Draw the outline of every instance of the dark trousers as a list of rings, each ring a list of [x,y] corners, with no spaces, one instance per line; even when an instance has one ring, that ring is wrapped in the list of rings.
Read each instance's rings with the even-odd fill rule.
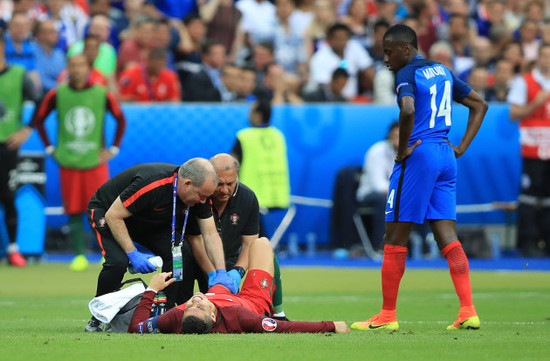
[[[13,191],[15,178],[15,172],[17,164],[17,150],[9,150],[5,143],[0,143],[0,202],[4,208],[4,218],[10,243],[16,243],[16,237],[18,217],[15,202],[15,196]]]
[[[521,191],[520,200],[518,208],[518,227],[517,240],[518,246],[525,256],[533,256],[542,255],[550,250],[550,161],[534,159],[523,158],[523,167],[521,183]],[[545,244],[542,248],[541,240]]]
[[[373,209],[363,218],[368,218],[371,232],[371,242],[374,249],[378,250],[383,248],[383,239],[385,232],[385,214],[387,195],[382,193],[370,193],[357,205],[360,207],[367,207]]]
[[[107,226],[104,221],[105,209],[97,208],[87,210],[88,221],[101,248],[105,261],[99,275],[97,286],[96,297],[105,294],[118,290],[129,265],[129,261],[128,257],[116,240]],[[171,272],[173,267],[172,258],[170,233],[159,235],[144,235],[135,241],[143,246],[147,247],[152,253],[162,258],[163,262],[162,272]],[[184,302],[180,289],[181,287],[181,282],[175,282],[164,290],[167,296],[167,307],[173,307],[174,303],[180,304]]]

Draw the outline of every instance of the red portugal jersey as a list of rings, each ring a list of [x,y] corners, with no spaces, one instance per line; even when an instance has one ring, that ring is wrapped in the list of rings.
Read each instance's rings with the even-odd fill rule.
[[[132,66],[121,73],[118,83],[119,93],[122,100],[142,102],[161,101],[177,101],[181,100],[181,93],[179,81],[177,74],[173,71],[166,68],[162,70],[157,78],[153,80],[148,74],[144,65],[139,64]]]

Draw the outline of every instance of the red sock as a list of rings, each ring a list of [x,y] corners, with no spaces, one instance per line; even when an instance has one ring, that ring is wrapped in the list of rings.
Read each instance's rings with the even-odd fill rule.
[[[443,256],[447,259],[450,271],[450,274],[455,287],[455,289],[460,301],[461,310],[469,308],[473,309],[473,305],[469,275],[469,267],[468,260],[459,241],[454,241],[441,250]],[[467,317],[471,317],[473,315],[464,315]]]
[[[405,269],[407,248],[402,246],[388,245],[384,245],[384,258],[381,272],[382,274],[383,312],[381,312],[381,317],[395,319],[381,320],[382,321],[392,322],[396,321],[395,317],[396,303],[400,282],[404,273]]]

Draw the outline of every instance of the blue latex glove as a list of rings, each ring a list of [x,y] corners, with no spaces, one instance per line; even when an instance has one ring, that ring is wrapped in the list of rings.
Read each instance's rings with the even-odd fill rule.
[[[136,249],[128,253],[126,253],[132,265],[138,272],[143,274],[152,272],[156,271],[155,266],[151,264],[148,260],[148,255],[141,253]]]
[[[227,271],[224,269],[217,269],[216,272],[215,276],[212,278],[209,277],[209,282],[208,286],[209,288],[217,284],[220,284],[226,287],[230,292],[234,294],[238,292],[238,290],[235,286],[232,280],[228,275]],[[208,274],[210,275],[213,271]]]
[[[216,271],[210,271],[208,274],[208,288],[209,288],[216,283],[214,283],[214,279],[216,276]]]
[[[242,278],[238,270],[234,269],[231,270],[227,272],[227,273],[230,279],[232,280],[235,287],[237,291],[238,292]]]

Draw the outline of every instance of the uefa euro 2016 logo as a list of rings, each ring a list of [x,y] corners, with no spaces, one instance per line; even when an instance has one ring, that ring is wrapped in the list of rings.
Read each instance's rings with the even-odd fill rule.
[[[277,321],[271,318],[264,318],[262,321],[262,328],[267,332],[273,332],[277,327]]]
[[[86,136],[92,132],[95,127],[96,122],[94,113],[88,108],[79,106],[71,108],[67,113],[64,120],[65,126],[68,132],[72,134],[77,138],[82,138]]]

